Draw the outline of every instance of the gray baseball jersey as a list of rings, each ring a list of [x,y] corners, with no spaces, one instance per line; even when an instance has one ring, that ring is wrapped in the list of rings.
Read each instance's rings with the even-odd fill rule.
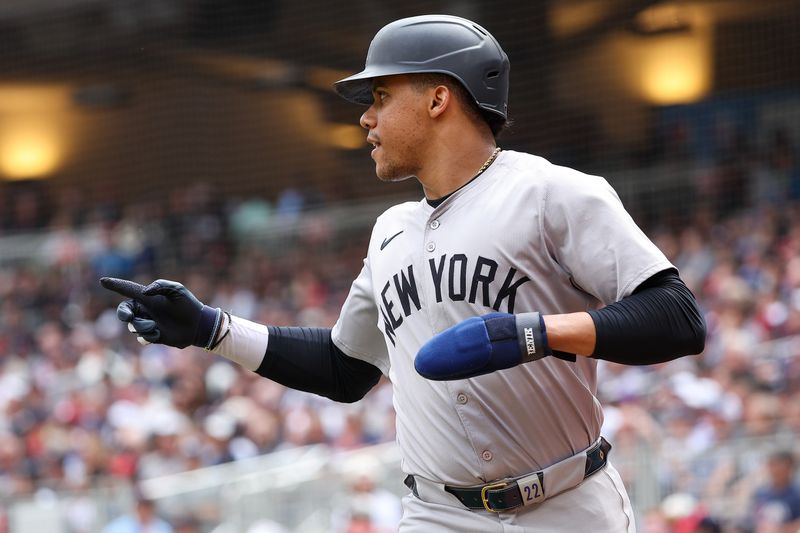
[[[596,361],[581,356],[573,363],[551,357],[471,379],[439,382],[424,379],[414,370],[414,358],[420,347],[437,333],[469,317],[496,311],[514,313],[536,311],[549,314],[583,311],[623,299],[648,277],[672,266],[656,246],[637,227],[606,180],[554,165],[538,156],[504,150],[486,171],[433,209],[425,200],[393,206],[376,220],[363,269],[352,286],[333,332],[333,341],[344,353],[377,366],[393,381],[398,437],[405,472],[443,483],[466,486],[536,471],[585,449],[599,437],[603,416],[596,394]]]

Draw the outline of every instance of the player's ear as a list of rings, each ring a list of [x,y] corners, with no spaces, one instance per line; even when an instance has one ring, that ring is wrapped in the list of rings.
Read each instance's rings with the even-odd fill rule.
[[[444,85],[437,85],[430,93],[430,100],[429,115],[433,118],[437,117],[443,113],[451,103],[453,95],[449,88]]]

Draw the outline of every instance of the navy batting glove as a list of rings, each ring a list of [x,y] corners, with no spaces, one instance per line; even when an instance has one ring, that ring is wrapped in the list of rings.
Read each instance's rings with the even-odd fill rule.
[[[159,343],[181,348],[191,345],[207,348],[211,346],[219,330],[222,319],[222,311],[203,304],[185,287],[177,282],[160,279],[146,286],[127,280],[105,277],[100,280],[102,286],[127,298],[117,307],[117,315],[120,320],[129,324],[138,335],[148,342]]]
[[[451,327],[435,336],[422,346],[415,359],[415,368],[420,375],[431,380],[452,380],[469,378],[516,366],[523,363],[540,359],[553,354],[547,343],[544,322],[540,313],[525,313],[517,315],[502,313],[492,313],[482,316],[469,318]]]

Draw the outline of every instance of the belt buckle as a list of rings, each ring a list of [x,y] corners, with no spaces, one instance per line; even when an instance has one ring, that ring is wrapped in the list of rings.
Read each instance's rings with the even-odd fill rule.
[[[490,505],[488,500],[487,493],[490,490],[501,489],[506,487],[510,484],[506,482],[499,482],[501,483],[488,484],[481,488],[481,498],[484,508],[489,512],[499,513],[500,511],[493,509]]]

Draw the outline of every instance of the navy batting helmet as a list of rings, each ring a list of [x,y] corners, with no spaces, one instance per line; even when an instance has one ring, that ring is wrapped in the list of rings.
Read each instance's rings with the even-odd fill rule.
[[[370,105],[373,101],[371,80],[376,77],[412,73],[440,73],[452,76],[462,84],[482,110],[507,119],[507,107],[510,63],[508,57],[494,37],[478,24],[459,17],[447,15],[427,15],[401,19],[384,26],[373,38],[368,51],[364,70],[335,83],[335,89],[341,96],[351,102]]]

